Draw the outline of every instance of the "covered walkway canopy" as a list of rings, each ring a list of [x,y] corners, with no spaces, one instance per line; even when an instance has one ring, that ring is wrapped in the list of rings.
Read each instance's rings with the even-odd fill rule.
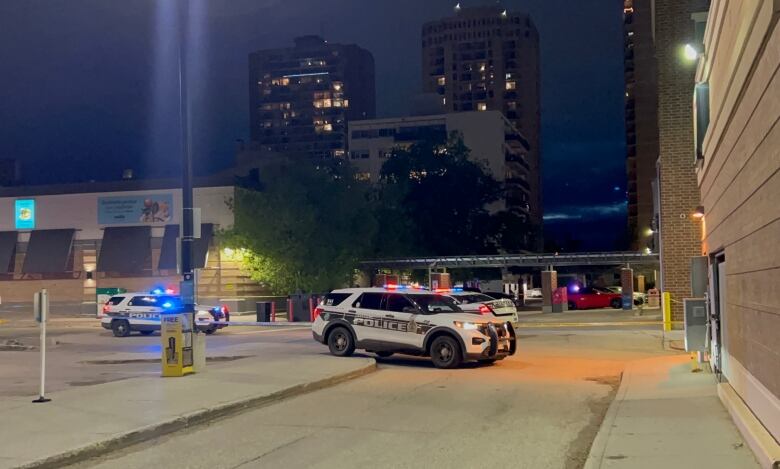
[[[638,265],[659,264],[659,257],[657,253],[627,252],[588,252],[580,253],[554,254],[556,253],[538,254],[531,253],[519,254],[449,256],[367,260],[360,263],[363,268],[421,269],[434,268],[470,268],[493,267],[530,267],[598,265],[602,266],[615,265]]]

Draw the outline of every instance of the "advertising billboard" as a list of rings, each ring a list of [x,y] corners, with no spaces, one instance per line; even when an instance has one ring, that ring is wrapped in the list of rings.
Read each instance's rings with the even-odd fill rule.
[[[168,223],[172,221],[174,210],[172,193],[161,193],[159,194],[150,194],[104,197],[99,197],[97,203],[98,224],[104,225],[127,224],[141,224]]]
[[[28,229],[35,229],[35,200],[31,199],[20,199],[15,201],[15,206],[14,210],[15,218],[15,228],[23,230]]]

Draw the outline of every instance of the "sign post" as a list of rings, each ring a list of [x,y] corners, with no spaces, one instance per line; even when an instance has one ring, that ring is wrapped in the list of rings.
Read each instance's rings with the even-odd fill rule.
[[[34,294],[34,317],[40,328],[40,380],[39,395],[38,399],[31,401],[34,403],[44,403],[52,400],[45,397],[45,386],[46,330],[46,323],[48,319],[49,307],[48,295],[46,288]]]

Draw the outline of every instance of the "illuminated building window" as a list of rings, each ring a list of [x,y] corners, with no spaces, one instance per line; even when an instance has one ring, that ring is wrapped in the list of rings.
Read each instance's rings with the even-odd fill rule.
[[[361,172],[355,174],[355,179],[361,181],[369,181],[372,175],[368,172]]]
[[[507,91],[508,90],[515,90],[516,88],[516,82],[514,81],[507,81],[505,85]]]
[[[272,85],[279,86],[285,86],[289,85],[289,81],[290,81],[288,77],[281,77],[283,78],[278,78],[274,79],[271,81]]]
[[[315,108],[329,108],[333,106],[332,100],[330,99],[322,99],[318,100],[314,100],[313,104]]]
[[[477,109],[480,111],[486,111],[487,109],[487,104],[483,102],[481,102],[477,104]]]
[[[444,86],[446,82],[446,78],[443,76],[439,77],[438,76],[437,83],[440,86]]]
[[[343,87],[343,83],[341,82],[333,82],[332,85],[333,90],[337,91],[341,91]]]
[[[334,150],[333,153],[334,157],[340,158],[344,158],[345,154],[345,151],[343,150]]]
[[[486,70],[486,66],[485,63],[481,63],[479,66],[479,70],[480,72],[484,72]]]
[[[332,102],[332,107],[343,107],[344,100],[340,99],[334,99],[330,102]]]

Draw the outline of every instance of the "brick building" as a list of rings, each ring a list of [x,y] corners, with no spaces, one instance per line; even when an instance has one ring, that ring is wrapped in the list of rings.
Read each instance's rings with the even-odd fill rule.
[[[696,78],[695,102],[698,155],[696,167],[705,223],[704,250],[709,260],[709,289],[712,328],[711,363],[725,378],[719,385],[719,394],[742,430],[752,428],[743,434],[764,467],[774,467],[766,458],[765,448],[774,440],[776,455],[780,452],[780,371],[780,246],[780,125],[780,25],[780,4],[776,1],[739,2],[714,0],[709,13],[704,41],[704,55],[699,61]],[[755,435],[763,435],[768,432],[761,445]]]
[[[691,104],[694,81],[695,65],[686,60],[682,52],[685,44],[695,42],[696,30],[693,15],[707,10],[709,1],[705,0],[655,0],[654,35],[658,74],[658,110],[659,156],[658,162],[660,211],[661,290],[671,294],[672,317],[673,321],[681,321],[683,313],[683,299],[691,296],[691,258],[701,254],[702,220],[693,216],[699,203],[695,166],[695,150],[693,144],[693,112]]]

